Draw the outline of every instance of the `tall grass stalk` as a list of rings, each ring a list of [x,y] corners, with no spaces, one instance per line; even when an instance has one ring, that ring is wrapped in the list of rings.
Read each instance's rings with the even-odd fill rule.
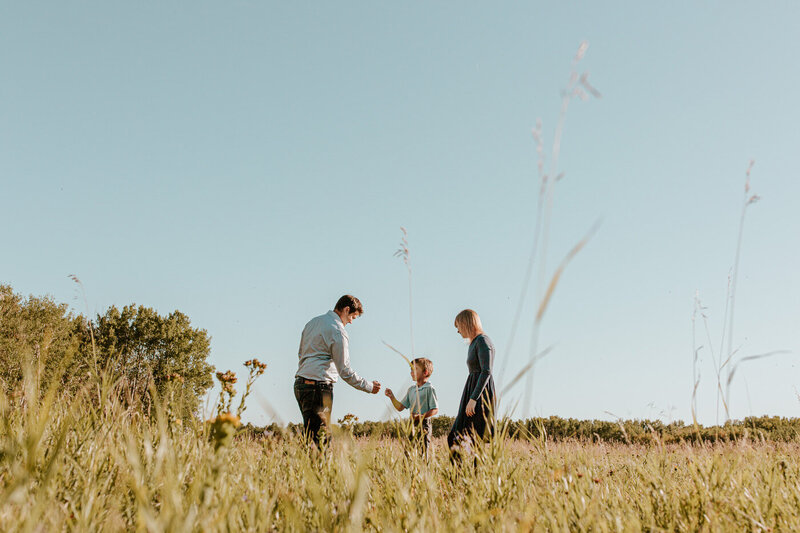
[[[503,384],[506,368],[513,352],[513,346],[518,326],[520,322],[529,289],[530,282],[536,261],[540,238],[543,212],[543,205],[547,180],[544,170],[544,144],[542,136],[542,121],[538,118],[536,126],[532,131],[534,140],[536,144],[537,160],[537,169],[540,185],[537,200],[536,215],[530,254],[523,279],[522,287],[513,319],[511,328],[498,376],[498,383]]]
[[[412,271],[410,263],[410,254],[407,236],[407,232],[404,227],[400,227],[402,234],[400,246],[393,255],[396,257],[401,257],[407,269],[408,275],[409,312],[409,327],[411,352],[411,357],[413,360],[415,354],[414,345],[413,320],[413,303],[412,280]]]
[[[724,391],[722,383],[722,366],[721,351],[719,359],[714,349],[714,344],[709,325],[709,318],[707,312],[707,307],[703,305],[699,295],[699,291],[695,292],[695,310],[699,313],[702,318],[704,331],[714,370],[716,379],[716,391],[715,396],[716,400],[715,419],[715,425],[719,425],[719,413],[720,403],[721,401],[727,413],[727,405],[725,402]],[[727,315],[728,306],[727,305],[728,298],[726,297],[725,315]],[[730,288],[730,279],[729,277],[728,290],[728,295]],[[719,349],[722,350],[722,342]]]
[[[512,325],[508,346],[500,372],[500,380],[504,377],[506,365],[509,359],[530,282],[538,256],[539,264],[536,297],[539,311],[547,306],[542,304],[548,297],[544,291],[547,268],[547,252],[555,185],[563,176],[559,171],[559,161],[562,138],[568,108],[572,98],[588,99],[589,95],[600,97],[599,92],[588,82],[588,73],[578,74],[577,68],[588,48],[588,43],[583,41],[573,59],[570,75],[566,87],[562,92],[561,106],[550,153],[549,172],[545,173],[544,141],[542,135],[541,120],[537,121],[537,127],[533,131],[534,139],[537,145],[537,166],[540,184],[537,202],[537,210],[532,247],[522,286],[522,291]],[[533,324],[529,352],[526,381],[523,404],[524,416],[528,415],[531,402],[533,371],[538,353],[539,326],[542,318],[537,311],[537,318]],[[552,279],[549,288],[553,288],[558,280],[557,276]]]
[[[728,338],[727,358],[723,366],[728,365],[728,384],[726,388],[725,400],[726,408],[726,419],[730,419],[730,383],[732,380],[734,368],[730,363],[734,355],[733,342],[734,325],[735,303],[739,265],[743,236],[745,218],[748,206],[756,202],[761,198],[758,195],[750,194],[750,176],[754,163],[753,159],[748,164],[742,202],[735,257],[734,261],[730,295],[730,312],[728,316],[728,326],[727,330]]]
[[[410,362],[415,358],[413,318],[413,302],[412,279],[412,271],[410,263],[410,252],[409,248],[407,230],[401,226],[402,236],[400,246],[393,256],[402,258],[407,268],[408,276],[409,310],[409,331],[410,335],[411,357],[407,357],[397,350],[384,342],[388,347],[402,356],[408,363],[412,371],[414,371],[416,377],[416,367]],[[418,387],[416,393],[417,406],[420,404],[420,395]]]
[[[697,392],[700,381],[700,376],[698,368],[698,363],[699,353],[703,346],[697,346],[696,335],[696,323],[697,315],[701,307],[699,296],[699,291],[696,291],[695,296],[694,307],[692,315],[692,350],[693,354],[692,375],[693,388],[692,389],[691,412],[692,419],[695,431],[698,431],[697,408]]]
[[[80,279],[76,275],[72,274],[68,276],[77,286],[80,292],[86,314],[84,318],[85,326],[89,334],[92,348],[93,364],[93,368],[96,376],[99,376],[99,370],[97,364],[97,350],[94,333],[94,327],[92,322],[89,318],[90,316],[88,301],[85,289]]]
[[[692,319],[692,329],[693,345],[695,341],[695,318],[698,311],[701,315],[717,379],[716,397],[717,401],[715,424],[719,424],[719,406],[721,401],[725,414],[726,421],[731,420],[730,397],[730,392],[734,377],[740,364],[781,354],[791,353],[785,350],[774,350],[769,352],[741,357],[737,360],[733,360],[739,348],[734,349],[733,342],[735,302],[740,259],[743,240],[744,224],[748,207],[760,200],[759,196],[750,192],[750,177],[755,160],[750,160],[747,168],[737,236],[736,249],[732,271],[728,278],[728,283],[726,293],[722,332],[720,338],[719,360],[715,355],[714,349],[705,308],[700,301],[698,292],[695,293],[695,308]],[[697,360],[697,350],[693,355],[693,370],[694,382],[692,400],[692,415],[696,425],[696,408],[695,401],[699,378],[696,374]],[[722,381],[723,370],[727,371],[724,387]],[[727,333],[727,352],[722,351],[725,343]]]

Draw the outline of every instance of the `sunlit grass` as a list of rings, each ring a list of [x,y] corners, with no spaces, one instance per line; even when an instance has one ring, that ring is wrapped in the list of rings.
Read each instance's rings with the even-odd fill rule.
[[[106,388],[101,402],[88,394],[70,399],[45,396],[40,402],[3,398],[2,451],[0,455],[0,531],[112,531],[127,530],[150,531],[242,530],[246,531],[369,530],[391,531],[488,530],[640,531],[645,530],[800,530],[800,444],[741,441],[710,446],[600,444],[500,438],[478,449],[477,460],[451,465],[443,437],[435,440],[433,457],[426,462],[407,442],[394,438],[353,438],[344,432],[335,437],[331,449],[322,454],[308,448],[292,432],[263,439],[238,438],[216,449],[207,426],[200,421],[174,425],[160,408],[151,420],[115,401],[113,388]]]

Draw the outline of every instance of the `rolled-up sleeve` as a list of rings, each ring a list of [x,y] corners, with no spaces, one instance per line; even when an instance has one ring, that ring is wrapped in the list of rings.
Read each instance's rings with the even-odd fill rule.
[[[330,348],[333,361],[340,377],[351,386],[362,391],[371,393],[373,388],[373,382],[360,377],[350,366],[349,353],[349,341],[346,333],[336,327],[331,333],[331,344]]]

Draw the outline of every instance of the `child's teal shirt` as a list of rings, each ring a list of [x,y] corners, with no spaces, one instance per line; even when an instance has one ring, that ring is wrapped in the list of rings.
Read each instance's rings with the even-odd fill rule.
[[[435,390],[429,382],[425,382],[421,387],[417,387],[414,383],[408,390],[406,394],[400,401],[403,406],[410,410],[411,414],[424,414],[429,410],[438,408],[438,399]]]

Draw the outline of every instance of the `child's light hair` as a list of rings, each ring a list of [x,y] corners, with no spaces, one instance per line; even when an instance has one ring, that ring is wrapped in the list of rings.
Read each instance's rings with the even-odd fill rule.
[[[460,327],[473,338],[483,332],[481,321],[477,312],[471,309],[466,309],[457,314],[454,322],[456,327]]]
[[[419,357],[421,358],[416,358],[412,360],[412,364],[417,368],[421,369],[426,376],[432,375],[433,369],[433,364],[431,360],[423,357]]]

